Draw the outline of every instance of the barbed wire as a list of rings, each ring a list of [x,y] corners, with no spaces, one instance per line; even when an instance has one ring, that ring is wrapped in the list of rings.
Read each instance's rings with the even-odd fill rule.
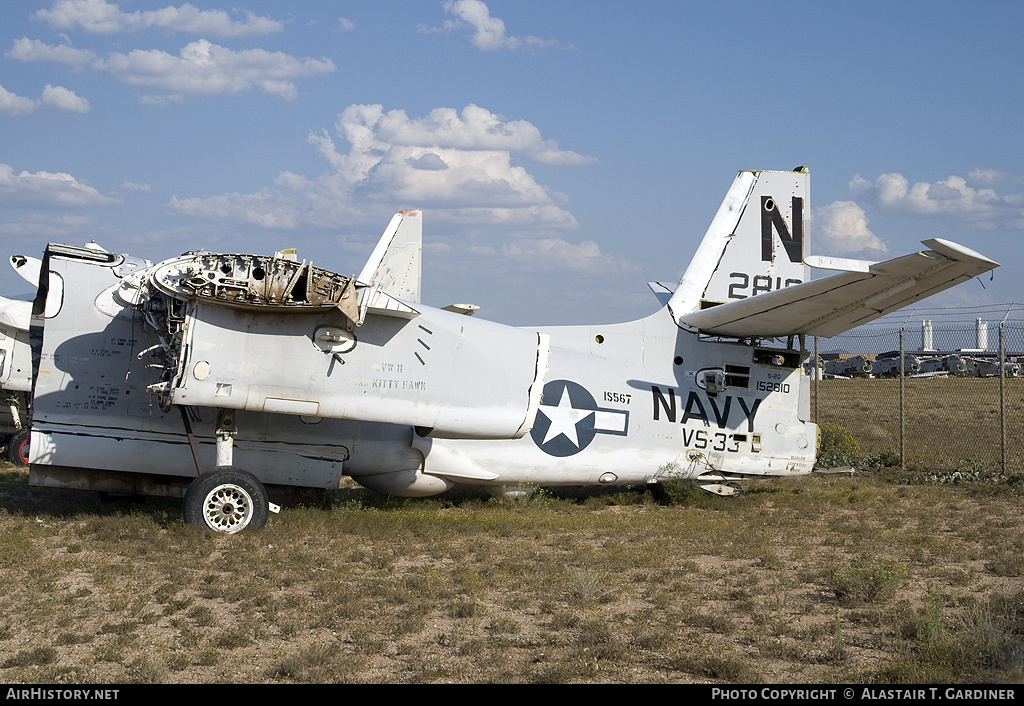
[[[953,324],[974,325],[980,318],[990,323],[1011,322],[1024,322],[1024,304],[1013,302],[1004,303],[953,307],[915,307],[892,313],[859,327],[853,331],[871,332],[880,329],[898,329],[905,326],[909,329],[913,322],[928,320],[947,326]]]

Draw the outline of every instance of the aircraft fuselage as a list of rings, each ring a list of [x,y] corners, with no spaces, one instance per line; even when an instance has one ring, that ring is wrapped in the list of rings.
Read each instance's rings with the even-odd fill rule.
[[[675,326],[665,309],[650,317],[626,324],[538,329],[551,338],[550,364],[538,413],[530,434],[518,440],[440,440],[417,438],[413,445],[425,454],[424,472],[455,480],[461,478],[490,486],[605,484],[635,484],[656,482],[670,475],[678,477],[802,474],[812,470],[817,428],[808,421],[807,377],[800,372],[800,352],[704,340]]]

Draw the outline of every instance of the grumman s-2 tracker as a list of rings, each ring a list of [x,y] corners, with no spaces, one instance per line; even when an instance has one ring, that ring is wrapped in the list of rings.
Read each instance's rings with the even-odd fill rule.
[[[817,433],[809,418],[809,381],[802,368],[806,336],[833,336],[997,267],[997,263],[950,241],[928,240],[921,252],[879,263],[805,256],[808,172],[740,171],[677,287],[651,285],[663,306],[645,319],[612,325],[518,328],[474,318],[471,304],[437,308],[420,303],[421,212],[397,213],[358,277],[340,276],[289,255],[266,256],[193,252],[157,264],[101,250],[50,244],[45,251],[34,309],[35,373],[29,479],[33,485],[183,497],[185,519],[226,533],[265,523],[275,495],[291,488],[335,489],[345,474],[375,492],[406,497],[435,495],[459,484],[478,485],[497,495],[535,486],[655,484],[670,477],[687,479],[711,491],[730,495],[741,478],[808,474],[814,467]],[[841,271],[823,279],[809,280],[809,264]]]

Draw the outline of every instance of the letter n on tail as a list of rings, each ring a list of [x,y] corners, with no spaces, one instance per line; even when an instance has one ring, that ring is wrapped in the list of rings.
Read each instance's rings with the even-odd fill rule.
[[[803,255],[803,199],[795,196],[792,199],[792,213],[793,227],[791,232],[774,199],[770,196],[761,195],[761,225],[762,261],[774,262],[773,231],[777,232],[791,263],[801,263]]]

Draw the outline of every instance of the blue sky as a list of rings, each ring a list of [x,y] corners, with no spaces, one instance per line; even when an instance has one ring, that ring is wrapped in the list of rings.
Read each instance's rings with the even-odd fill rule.
[[[1003,263],[992,278],[964,284],[928,303],[966,316],[1018,300],[1024,208],[1024,141],[1021,137],[1024,4],[1017,2],[962,3],[554,2],[491,0],[280,3],[251,1],[4,0],[0,30],[0,237],[5,253],[39,254],[48,241],[79,244],[93,239],[108,249],[157,260],[191,250],[268,253],[297,246],[301,257],[339,273],[357,274],[393,211],[424,209],[424,301],[430,304],[477,303],[481,316],[513,324],[604,323],[645,316],[657,307],[646,281],[677,282],[738,169],[811,168],[811,251],[880,260],[919,249],[922,238],[941,237],[965,244]],[[2,267],[0,294],[24,294],[27,287],[8,267]]]

